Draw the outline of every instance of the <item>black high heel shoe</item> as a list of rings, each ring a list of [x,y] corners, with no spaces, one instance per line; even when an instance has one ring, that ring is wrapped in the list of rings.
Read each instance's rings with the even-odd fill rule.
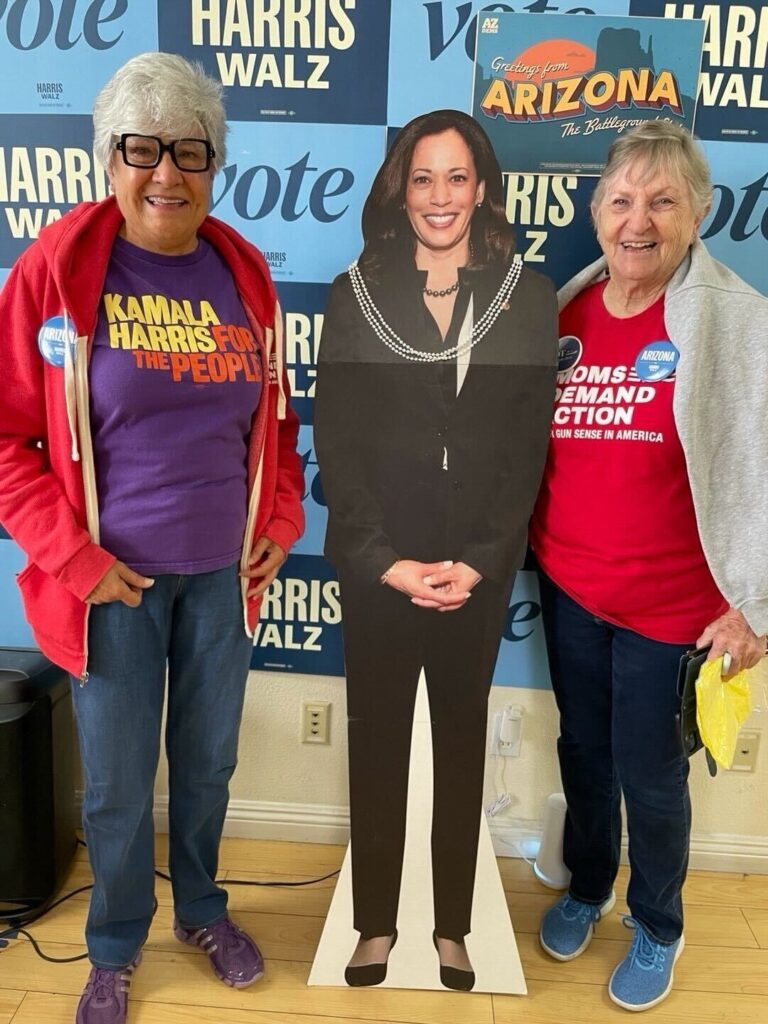
[[[446,966],[440,963],[440,979],[443,986],[450,989],[460,991],[471,991],[475,983],[475,975],[474,971],[468,971],[450,966]],[[433,943],[439,957],[438,937],[436,931],[433,931]]]
[[[375,963],[353,966],[347,966],[344,973],[346,983],[352,987],[374,986],[379,984],[385,980],[387,973],[388,961],[383,963]],[[396,927],[392,937],[388,956],[392,951],[397,943],[398,933]]]

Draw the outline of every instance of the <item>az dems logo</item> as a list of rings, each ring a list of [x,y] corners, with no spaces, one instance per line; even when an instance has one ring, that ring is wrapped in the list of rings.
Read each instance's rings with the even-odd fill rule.
[[[636,359],[634,367],[638,377],[642,380],[650,382],[657,382],[667,379],[674,374],[679,358],[679,352],[673,344],[667,340],[653,341],[641,350]]]
[[[481,31],[485,34],[498,34],[498,24],[499,20],[498,17],[485,17],[482,22]]]

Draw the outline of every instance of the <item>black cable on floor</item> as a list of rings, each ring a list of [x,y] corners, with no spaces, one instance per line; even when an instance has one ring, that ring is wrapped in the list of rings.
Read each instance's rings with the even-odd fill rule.
[[[21,934],[29,939],[38,955],[49,962],[58,963],[66,963],[81,960],[87,958],[87,953],[73,957],[60,959],[52,958],[44,954],[33,937],[24,929],[23,925],[29,925],[42,918],[52,910],[71,898],[81,893],[93,889],[92,883],[73,890],[51,903],[38,910],[18,915],[4,915],[0,920],[11,922],[9,927],[0,933],[0,951],[7,946],[9,941]]]
[[[31,933],[22,928],[18,928],[14,936],[19,935],[23,935],[29,940],[38,956],[48,962],[58,964],[69,963],[79,961],[87,958],[88,954],[86,953],[67,958],[54,958],[44,953]]]
[[[301,881],[260,881],[231,879],[217,880],[216,883],[225,887],[233,885],[248,885],[274,887],[298,887],[315,884],[339,875],[341,869],[337,869],[327,874],[319,877]]]
[[[23,926],[31,924],[42,918],[55,908],[71,898],[94,887],[92,883],[69,892],[44,908],[13,915],[1,915],[0,921],[10,922],[10,926],[5,930],[0,932],[0,951],[7,946],[9,941],[19,935],[24,935],[31,943],[37,955],[47,962],[56,963],[70,963],[88,958],[86,953],[67,958],[53,958],[44,953],[35,939]],[[341,869],[336,870],[322,876],[301,881],[270,881],[227,879],[217,879],[214,883],[224,887],[236,885],[272,887],[300,887],[315,884],[337,876]],[[170,882],[171,876],[155,868],[155,876]],[[76,843],[87,849],[87,844],[78,838]]]

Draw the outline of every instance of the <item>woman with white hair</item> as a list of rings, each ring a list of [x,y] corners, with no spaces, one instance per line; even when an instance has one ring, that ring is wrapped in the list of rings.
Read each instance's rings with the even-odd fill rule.
[[[765,385],[767,300],[708,254],[697,233],[712,201],[708,164],[691,136],[675,124],[650,120],[615,142],[593,198],[592,215],[604,256],[569,282],[560,293],[560,361],[550,454],[532,524],[531,541],[539,563],[542,607],[553,685],[562,721],[557,751],[568,805],[563,857],[572,874],[569,892],[544,915],[539,936],[544,949],[557,960],[571,960],[586,950],[597,922],[613,907],[621,837],[620,799],[624,797],[629,837],[628,925],[635,930],[631,950],[610,977],[609,996],[627,1010],[642,1010],[661,1002],[672,988],[674,963],[684,948],[681,890],[686,876],[691,822],[687,760],[675,721],[680,704],[676,683],[681,656],[692,648],[711,645],[710,659],[729,654],[731,673],[753,666],[765,652],[768,626],[768,560],[764,538],[768,477],[762,442],[768,426]]]
[[[120,1024],[126,1020],[128,987],[154,914],[152,801],[167,674],[168,699],[165,741],[169,764],[169,856],[177,939],[202,947],[221,981],[242,988],[263,976],[259,947],[227,915],[227,894],[214,882],[258,610],[264,592],[302,530],[302,474],[295,448],[298,420],[287,403],[279,309],[267,266],[260,252],[228,226],[208,216],[213,175],[224,164],[226,127],[221,85],[179,56],[150,52],[129,60],[100,92],[94,108],[95,149],[108,174],[113,195],[98,203],[83,203],[47,229],[17,262],[0,297],[5,395],[0,414],[0,519],[29,557],[19,580],[27,616],[42,652],[70,672],[86,784],[82,817],[95,881],[86,931],[92,969],[77,1011],[77,1024]]]

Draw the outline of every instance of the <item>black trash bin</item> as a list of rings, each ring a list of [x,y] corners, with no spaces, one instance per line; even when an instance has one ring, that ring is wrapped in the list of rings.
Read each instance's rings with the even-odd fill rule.
[[[75,806],[74,771],[76,747],[69,676],[36,651],[0,648],[0,917],[22,917],[46,905],[59,888],[76,848],[77,811]]]

